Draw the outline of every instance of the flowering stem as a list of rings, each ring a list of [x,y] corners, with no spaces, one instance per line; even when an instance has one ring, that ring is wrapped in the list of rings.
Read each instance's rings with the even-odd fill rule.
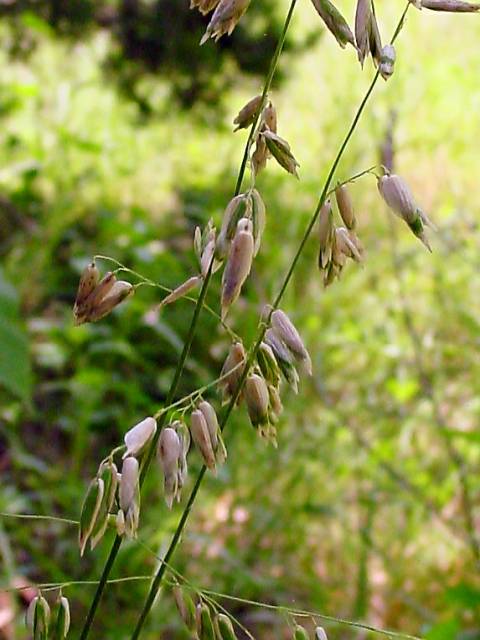
[[[199,317],[204,304],[213,270],[214,259],[212,258],[198,297],[186,340],[174,375],[166,401],[167,406],[172,403],[194,338]],[[122,542],[122,538],[117,535],[114,541],[85,621],[79,640],[87,640],[95,615],[109,576]],[[264,103],[272,82],[279,58],[282,51],[297,0],[292,0],[289,9],[276,49],[272,58],[262,93],[262,103]],[[244,177],[251,146],[253,141],[261,109],[259,109],[250,130],[243,156],[235,189],[235,195],[239,194]],[[167,412],[160,415],[157,431],[147,453],[140,475],[140,487],[142,486],[155,453],[160,434],[167,418]],[[206,469],[202,469],[198,479],[184,513],[185,518],[178,532],[178,537],[174,537],[172,541],[171,554],[175,548],[204,475]],[[143,619],[147,616],[152,603],[150,603]],[[162,572],[159,583],[163,576]]]
[[[316,208],[309,223],[278,294],[272,306],[269,316],[278,307],[289,284],[299,259],[308,240],[324,203],[335,172],[380,76],[378,69],[367,91],[358,108],[351,125],[338,151],[328,174]],[[206,472],[205,464],[200,471],[164,558],[164,562],[160,565],[154,578],[135,628],[130,640],[138,640],[148,614],[156,598],[169,562],[178,544]],[[221,419],[220,428],[223,431],[240,394],[259,347],[264,337],[269,322],[261,324],[259,334],[255,343],[249,352],[248,358],[239,380],[235,391]],[[392,44],[400,33],[411,2],[408,1],[392,38]],[[258,113],[257,118],[252,127],[242,163],[242,168],[246,165],[249,147],[258,118]],[[295,0],[292,0],[282,36],[284,37],[288,27],[288,23],[295,5]],[[268,89],[264,89],[263,98],[265,99]],[[237,183],[237,192],[240,188],[241,181]],[[273,73],[269,73],[269,78],[273,77]]]

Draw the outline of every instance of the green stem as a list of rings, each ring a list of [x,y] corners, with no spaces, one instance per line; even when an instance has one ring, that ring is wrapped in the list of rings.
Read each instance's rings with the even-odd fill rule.
[[[171,404],[175,395],[194,337],[199,317],[204,303],[212,273],[214,259],[211,260],[207,274],[204,279],[194,312],[185,344],[174,375],[166,402],[167,405]],[[99,583],[85,621],[79,640],[85,640],[88,636],[99,604],[109,576],[122,542],[121,537],[116,536],[102,573]],[[279,58],[284,45],[286,36],[297,0],[292,0],[265,82],[262,94],[262,104],[264,103],[272,82]],[[244,177],[251,146],[255,135],[256,128],[260,115],[261,109],[259,109],[252,124],[245,148],[235,188],[235,195],[239,194]],[[140,477],[140,487],[142,486],[152,460],[155,454],[159,436],[168,415],[164,413],[160,417],[157,431],[145,458]],[[176,539],[171,552],[172,553],[177,543],[206,470],[202,468],[191,496],[192,500],[187,505],[184,512],[184,521]],[[160,582],[163,576],[162,572]]]
[[[378,69],[367,91],[358,108],[351,125],[338,151],[327,177],[316,208],[277,296],[273,304],[269,315],[278,307],[291,279],[300,256],[317,220],[336,170],[346,148],[353,134],[380,75]],[[182,534],[206,472],[207,467],[203,466],[198,476],[171,541],[163,562],[158,569],[151,586],[135,628],[130,640],[138,640],[147,616],[155,600],[169,561],[175,550]],[[251,350],[236,389],[221,420],[220,429],[223,431],[240,394],[259,347],[264,337],[268,323],[262,323],[258,337]],[[400,32],[410,5],[408,1],[392,38],[392,44]],[[249,146],[251,142],[258,118],[259,113],[253,124],[242,163],[242,169],[246,166]],[[282,36],[285,37],[288,26],[296,1],[292,0]],[[265,88],[263,94],[264,100],[269,89]],[[241,180],[237,185],[236,193],[240,190]],[[269,73],[270,82],[274,73]],[[273,58],[278,61],[278,54]],[[278,48],[281,48],[281,41]]]

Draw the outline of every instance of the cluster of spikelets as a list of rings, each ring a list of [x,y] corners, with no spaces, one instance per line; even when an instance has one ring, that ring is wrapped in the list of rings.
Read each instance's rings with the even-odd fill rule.
[[[33,640],[64,640],[67,636],[70,626],[70,609],[68,599],[60,593],[55,602],[52,611],[44,596],[41,593],[32,599],[27,610],[26,617],[26,626]]]
[[[172,593],[179,615],[193,638],[200,640],[236,640],[237,638],[231,618],[224,613],[217,611],[214,603],[210,601],[208,603],[201,599],[196,602],[188,590],[176,582],[172,588]],[[292,640],[310,640],[310,635],[304,627],[295,622],[292,625]],[[316,627],[314,634],[314,640],[327,640],[327,636],[323,627]]]

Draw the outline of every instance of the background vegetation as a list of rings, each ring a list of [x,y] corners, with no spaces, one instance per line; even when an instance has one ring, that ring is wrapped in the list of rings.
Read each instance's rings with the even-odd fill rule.
[[[480,323],[478,145],[480,94],[478,79],[479,20],[474,16],[452,16],[412,11],[398,43],[398,65],[392,81],[379,87],[337,175],[342,179],[375,163],[392,111],[396,112],[395,163],[438,226],[430,256],[401,223],[389,217],[369,176],[352,187],[367,255],[365,267],[349,266],[340,282],[324,291],[316,267],[316,244],[311,241],[283,305],[302,331],[314,360],[314,378],[303,382],[298,396],[287,395],[276,450],[259,441],[240,409],[227,430],[229,460],[217,479],[207,479],[176,558],[177,568],[196,584],[238,597],[291,605],[438,640],[480,639],[479,508]],[[184,300],[158,315],[150,313],[159,293],[144,288],[127,304],[101,323],[73,328],[71,308],[80,271],[93,254],[108,254],[163,285],[174,286],[193,273],[192,229],[212,217],[217,223],[233,190],[245,135],[231,133],[231,119],[246,100],[259,90],[286,3],[255,3],[231,41],[196,49],[203,22],[178,2],[124,2],[119,5],[71,2],[73,15],[62,15],[64,3],[4,3],[1,22],[0,139],[0,470],[0,512],[77,517],[87,481],[103,456],[132,424],[162,405],[194,307]],[[310,2],[300,2],[274,94],[281,130],[301,163],[299,183],[272,165],[258,180],[268,209],[268,227],[254,273],[229,320],[248,343],[253,337],[260,308],[277,289],[317,199],[323,176],[373,72],[369,64],[361,72],[353,50],[342,52],[328,33],[324,35]],[[27,579],[30,583],[94,579],[99,576],[110,543],[79,561],[74,526],[0,518],[3,589]],[[182,395],[217,377],[229,342],[212,317],[205,312],[182,385]],[[110,585],[96,627],[95,638],[128,638],[148,582]],[[161,554],[180,513],[165,509],[158,470],[150,476],[143,503],[140,542]],[[237,602],[227,606],[260,638],[280,638],[286,629],[283,616]],[[163,598],[154,609],[144,638],[182,638],[183,630],[169,598]],[[114,576],[150,575],[157,561],[141,544],[123,544]],[[0,593],[0,610],[16,614],[0,631],[6,639],[23,638],[23,596]],[[83,620],[94,586],[69,587],[75,630]],[[390,34],[404,3],[399,0],[378,7],[383,31]],[[326,627],[331,638],[351,638],[368,633],[333,624]],[[208,303],[218,307],[219,277],[209,291]],[[466,477],[473,501],[467,510],[461,495]],[[145,61],[147,39],[158,53]],[[341,7],[352,17],[354,3],[344,0]],[[125,10],[133,11],[127,38]],[[465,514],[474,528],[466,535]],[[193,472],[201,464],[191,456]]]

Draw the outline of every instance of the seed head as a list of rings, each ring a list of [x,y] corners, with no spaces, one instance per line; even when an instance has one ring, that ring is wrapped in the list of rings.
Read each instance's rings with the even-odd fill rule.
[[[124,441],[127,449],[123,456],[124,459],[128,456],[136,456],[142,452],[152,439],[156,432],[157,426],[156,420],[152,417],[147,417],[133,427],[125,434]]]
[[[230,36],[240,19],[246,11],[250,3],[250,0],[220,0],[207,27],[206,31],[199,44],[202,45],[210,38],[214,38],[216,42],[222,35],[227,34]]]
[[[253,226],[250,220],[243,218],[238,223],[237,228],[228,257],[222,280],[222,292],[221,296],[222,318],[226,316],[229,308],[237,299],[241,291],[243,285],[250,272],[254,254],[254,247]]]
[[[257,427],[268,424],[268,419],[269,399],[268,388],[262,376],[256,374],[252,374],[247,377],[245,384],[245,398],[247,405],[248,412],[252,426]]]
[[[205,464],[210,471],[216,472],[216,461],[209,430],[204,414],[198,409],[192,411],[190,427],[192,438],[202,457]]]
[[[236,126],[235,132],[241,129],[248,128],[254,121],[260,108],[261,108],[263,100],[263,95],[258,95],[253,98],[240,110],[238,114],[233,121]]]
[[[260,193],[254,188],[250,193],[254,242],[254,258],[257,254],[261,245],[261,241],[266,224],[266,208]]]
[[[345,48],[348,42],[349,43],[356,48],[355,40],[352,32],[345,19],[335,6],[328,0],[312,0],[313,4],[315,8],[327,27],[334,36],[341,47]]]
[[[396,54],[395,49],[392,45],[385,45],[382,50],[380,58],[379,70],[384,80],[388,80],[394,72],[394,67],[396,58]]]
[[[335,248],[334,257],[337,264],[344,266],[345,262],[344,258],[339,258],[339,255],[349,258],[359,263],[363,261],[363,248],[359,239],[354,232],[350,231],[344,227],[338,227],[335,231]]]
[[[283,168],[288,172],[298,178],[297,168],[299,165],[291,151],[289,143],[272,131],[266,130],[260,134],[265,140],[268,150],[281,166]]]

